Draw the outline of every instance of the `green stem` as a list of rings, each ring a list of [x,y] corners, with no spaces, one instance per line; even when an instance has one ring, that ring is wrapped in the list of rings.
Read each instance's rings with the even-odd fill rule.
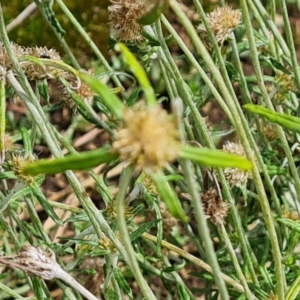
[[[242,284],[245,290],[245,294],[248,300],[253,300],[253,296],[247,283],[247,281],[244,275],[237,258],[236,255],[235,251],[228,236],[227,232],[224,226],[224,224],[221,224],[220,227],[221,234],[222,236],[234,266],[236,271],[238,275],[239,280]]]
[[[262,180],[259,173],[259,170],[256,164],[255,158],[252,152],[252,149],[247,138],[239,113],[235,105],[219,71],[205,47],[199,38],[197,33],[190,21],[182,11],[175,0],[170,0],[170,5],[175,14],[178,18],[190,37],[198,52],[204,60],[215,79],[232,114],[235,127],[243,145],[248,158],[251,159],[253,166],[252,174],[258,193],[262,210],[266,224],[267,229],[269,233],[272,245],[272,250],[274,259],[277,283],[277,291],[279,299],[284,299],[285,281],[285,276],[283,266],[281,262],[281,254],[279,246],[274,222],[267,197]],[[244,11],[244,19],[248,18],[249,23],[246,21],[246,27],[248,31],[252,26],[248,12],[246,5],[242,0],[241,5]],[[252,54],[253,59],[256,58]],[[252,37],[253,39],[253,32]]]
[[[295,77],[296,84],[299,90],[300,90],[300,70],[298,64],[296,51],[295,47],[294,40],[290,24],[290,20],[288,14],[286,3],[286,0],[279,0],[279,5],[281,9],[282,14],[284,23],[284,31],[286,38],[289,50],[290,50],[290,56],[293,69],[293,73]]]
[[[169,50],[163,39],[160,28],[158,26],[157,31],[163,51],[166,57],[169,68],[172,70],[176,77],[178,82],[178,86],[181,93],[181,97],[185,100],[186,105],[190,107],[195,124],[194,127],[197,132],[200,131],[199,137],[202,136],[207,146],[214,150],[215,147],[204,121],[190,95],[190,93],[185,91],[182,87],[186,85],[172,57],[169,52]],[[247,245],[246,237],[244,233],[238,211],[235,206],[235,201],[232,196],[228,185],[221,169],[217,170],[223,189],[224,197],[231,205],[231,210],[233,221],[241,242],[242,249],[244,253],[246,262],[248,266],[253,280],[255,284],[259,284],[253,264],[256,260],[252,260]],[[181,39],[177,33],[164,16],[161,17],[161,18],[168,31],[172,34],[178,44],[185,53],[193,65],[200,74],[202,76],[203,71],[194,57]],[[214,95],[222,108],[225,109],[226,115],[229,111],[224,101],[217,91]],[[215,87],[207,76],[207,84],[215,90]],[[227,116],[231,118],[231,113]]]
[[[281,255],[278,243],[277,235],[275,229],[274,222],[272,218],[269,205],[267,201],[261,201],[265,199],[260,198],[260,202],[265,216],[265,220],[270,236],[275,265],[276,276],[277,282],[277,295],[279,300],[285,299],[285,291],[286,287],[285,274],[281,261]],[[269,98],[264,82],[260,66],[252,25],[247,5],[246,0],[240,0],[240,2],[243,14],[243,18],[246,26],[246,31],[249,43],[252,60],[255,73],[257,77],[257,81],[264,100],[270,108],[273,108],[272,104]],[[287,142],[283,130],[277,126],[278,132],[283,145],[285,151],[288,150],[286,153],[287,157],[291,151],[286,147]],[[298,174],[294,174],[293,173],[296,184],[296,189],[300,187],[300,182]],[[290,167],[294,166],[296,173],[297,171],[292,158],[289,162],[290,162]],[[259,196],[262,191],[257,187]],[[254,173],[258,173],[258,169],[254,169]],[[300,188],[298,191],[300,192]]]
[[[87,33],[81,25],[76,19],[71,12],[63,2],[62,0],[56,0],[56,1],[65,15],[80,34],[89,46],[94,52],[97,57],[101,62],[107,71],[112,72],[113,72],[113,70],[101,52]],[[112,78],[117,87],[122,87],[122,85],[118,78],[114,75]]]
[[[50,23],[47,19],[44,12],[43,6],[40,1],[36,0],[34,0],[34,1],[39,9],[44,18],[47,22],[51,28],[55,35],[59,41],[65,53],[66,53],[72,64],[77,70],[81,69],[81,68],[74,55],[73,54],[64,38],[62,37]]]
[[[146,300],[155,300],[156,298],[152,291],[146,282],[141,271],[139,267],[138,262],[135,256],[135,252],[132,246],[130,238],[128,231],[124,213],[124,204],[126,192],[130,181],[132,176],[133,169],[129,167],[122,171],[119,187],[119,191],[116,197],[116,202],[117,222],[120,233],[122,237],[122,240],[128,256],[128,260],[127,262]]]

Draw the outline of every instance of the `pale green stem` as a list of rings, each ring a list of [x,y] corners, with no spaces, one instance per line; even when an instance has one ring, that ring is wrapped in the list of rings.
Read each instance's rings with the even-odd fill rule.
[[[295,76],[297,88],[300,90],[300,77],[299,68],[297,60],[297,56],[292,31],[290,24],[290,20],[288,14],[286,3],[286,0],[279,0],[279,3],[281,10],[284,22],[284,30],[288,46],[290,51],[290,55],[293,71],[294,76]]]
[[[264,7],[259,0],[248,0],[248,2],[250,7],[252,3],[254,3],[259,13],[264,20],[267,25],[273,34],[276,40],[280,46],[282,50],[286,56],[290,56],[290,51],[278,29],[276,25],[270,18]]]
[[[192,255],[188,252],[178,247],[163,240],[162,243],[162,247],[164,247],[172,251],[173,251],[192,263],[196,266],[205,270],[210,273],[213,273],[211,266],[210,266],[202,260]],[[222,278],[223,278],[226,283],[234,288],[241,293],[245,292],[243,287],[242,285],[223,273],[221,273]],[[148,240],[150,240],[154,242],[157,242],[157,238],[147,233],[142,233],[142,237]]]
[[[207,259],[209,264],[212,268],[215,281],[218,287],[221,299],[225,300],[229,300],[229,296],[224,280],[221,275],[221,270],[214,250],[214,246],[211,238],[206,219],[201,202],[199,190],[198,192],[197,188],[197,184],[194,178],[194,172],[190,172],[193,170],[192,164],[188,161],[181,161],[181,166],[183,170],[186,183],[188,187],[188,191],[190,195],[194,214],[196,218],[197,225],[198,231],[203,242]]]
[[[281,211],[280,202],[277,195],[276,191],[269,175],[266,167],[263,161],[261,156],[260,151],[251,133],[247,128],[247,122],[244,116],[242,111],[240,109],[240,115],[244,125],[245,130],[250,141],[258,161],[260,168],[264,175],[268,188],[269,189],[276,208],[276,211],[279,216],[281,216]],[[251,103],[251,98],[246,81],[239,58],[238,51],[234,36],[231,36],[231,44],[233,51],[233,59],[240,78],[240,85],[243,96],[243,100],[247,103]],[[269,142],[265,141],[265,145],[267,146]],[[239,107],[237,102],[235,106]],[[265,138],[265,136],[262,137]]]
[[[253,300],[251,299],[256,299],[258,298],[253,298],[253,296],[251,292],[246,279],[241,268],[230,240],[228,236],[227,232],[223,224],[220,225],[220,230],[224,241],[230,256],[232,262],[238,275],[239,280],[243,286],[245,290],[245,294],[247,298],[248,299]]]
[[[128,256],[128,260],[127,262],[140,288],[145,299],[150,300],[156,300],[156,298],[152,291],[145,280],[140,270],[130,238],[125,218],[124,209],[125,211],[124,205],[125,197],[128,186],[132,176],[133,171],[130,167],[122,171],[119,185],[119,189],[118,193],[116,197],[116,204],[117,222],[118,226],[122,239],[125,248]]]
[[[232,197],[230,190],[223,174],[222,170],[218,169],[218,175],[224,191],[223,191],[225,199],[231,204],[231,211],[233,218],[234,223],[240,239],[243,252],[245,256],[245,260],[249,268],[251,275],[253,282],[258,285],[258,282],[255,270],[254,271],[253,261],[249,252],[247,245],[246,239],[241,223],[238,212],[235,206],[235,201]],[[203,137],[207,145],[214,150],[215,146],[212,140],[204,122],[197,109],[194,103],[189,95],[191,93],[185,93],[184,89],[180,89],[183,94],[181,95],[187,104],[190,108],[193,115],[194,120],[197,125],[195,127],[200,130]],[[181,39],[177,33],[163,15],[162,20],[168,31],[172,34],[174,38],[198,72],[201,71],[200,76],[202,76],[202,68],[200,68],[198,63],[194,57]],[[157,31],[159,39],[165,55],[168,61],[173,72],[176,76],[178,82],[178,86],[181,87],[185,85],[185,83],[177,67],[172,58],[160,32],[159,27]],[[228,110],[226,105],[220,96],[216,99],[222,103],[223,103],[223,109],[226,108],[226,114]],[[215,88],[208,77],[208,83],[209,81],[215,90]]]
[[[284,300],[285,291],[286,287],[285,274],[281,261],[281,255],[276,234],[272,217],[270,213],[270,209],[268,203],[263,203],[262,199],[260,199],[263,211],[265,210],[265,220],[268,227],[273,253],[274,258],[276,275],[277,283],[277,295],[280,300]],[[243,18],[246,26],[246,31],[249,43],[252,60],[255,73],[257,77],[257,82],[261,92],[264,100],[270,109],[274,108],[269,98],[264,82],[260,66],[252,25],[246,1],[244,0],[240,0],[240,2],[243,14]],[[276,126],[284,149],[289,161],[289,163],[295,181],[297,192],[298,190],[300,194],[300,182],[294,162],[292,156],[288,147],[286,139],[283,131],[281,127]],[[260,192],[259,188],[257,192]]]
[[[43,5],[38,0],[34,0],[36,4],[44,18],[47,22],[51,28],[55,35],[59,41],[63,49],[70,60],[72,64],[75,68],[79,70],[81,68],[75,57],[69,47],[64,38],[60,36],[60,35],[56,30],[50,23],[47,19],[45,15]]]
[[[94,52],[97,57],[101,62],[107,71],[112,72],[113,72],[113,70],[101,52],[98,48],[84,29],[81,25],[76,19],[71,12],[63,2],[62,0],[56,0],[61,9],[64,13],[64,14],[70,21],[83,38],[90,47]],[[118,78],[114,75],[112,78],[114,82],[118,87],[122,87],[122,85]]]
[[[178,44],[197,71],[201,77],[210,89],[212,93],[217,100],[219,104],[224,111],[230,120],[231,119],[232,119],[231,113],[226,104],[217,90],[215,86],[207,75],[206,73],[201,67],[197,61],[194,56],[185,44],[180,37],[177,32],[163,15],[162,14],[161,19],[161,20],[164,25],[167,29],[172,35]],[[163,38],[159,32],[159,30],[157,30],[158,35],[159,35],[162,47],[164,51],[165,55],[168,53],[164,50],[170,51],[167,49],[165,49],[165,41],[162,45],[162,39],[160,38]]]
[[[177,2],[174,0],[170,0],[170,6],[187,32],[198,52],[203,58],[215,79],[231,112],[235,121],[235,127],[243,145],[248,158],[252,161],[253,167],[252,175],[256,186],[259,197],[262,210],[271,241],[274,260],[277,283],[277,293],[280,300],[284,299],[285,281],[285,276],[283,266],[281,262],[281,254],[279,246],[274,222],[262,180],[259,173],[259,170],[256,164],[255,158],[252,152],[252,149],[246,136],[239,114],[235,105],[232,100],[230,93],[228,90],[218,69],[211,58],[205,47],[199,38],[195,29],[189,20],[179,7]],[[250,24],[245,23],[247,29],[252,26],[251,21]],[[242,5],[243,8],[246,5]]]
[[[0,290],[1,290],[7,294],[8,295],[9,295],[14,299],[25,300],[29,298],[25,297],[27,298],[24,298],[18,294],[18,293],[11,289],[6,285],[0,282]],[[4,296],[3,294],[2,296]]]
[[[52,125],[50,124],[33,91],[17,60],[12,51],[11,46],[5,28],[2,6],[0,2],[0,37],[7,51],[9,57],[21,83],[22,83],[23,87],[16,81],[13,73],[9,70],[7,77],[14,87],[17,93],[25,103],[40,129],[43,136],[51,151],[55,157],[62,157],[62,153],[58,142],[52,129]],[[98,237],[101,239],[102,235],[102,230],[110,238],[124,258],[127,262],[127,254],[123,246],[117,238],[112,230],[102,215],[88,196],[86,192],[73,172],[66,170],[65,174],[68,179],[73,190],[89,218],[93,226]]]

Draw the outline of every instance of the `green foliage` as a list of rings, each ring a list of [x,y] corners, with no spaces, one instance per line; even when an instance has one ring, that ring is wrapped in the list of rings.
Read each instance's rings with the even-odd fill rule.
[[[32,1],[14,1],[0,5],[1,72],[0,77],[0,198],[1,263],[7,267],[0,275],[0,299],[55,299],[58,290],[60,299],[209,299],[265,299],[292,300],[299,299],[299,197],[300,193],[299,160],[299,117],[300,72],[297,60],[297,40],[285,1],[269,1],[265,7],[258,0],[242,1],[236,7],[239,11],[226,8],[216,15],[207,13],[219,6],[208,2],[153,1],[145,6],[133,1],[89,1],[89,7],[82,1],[36,1],[39,8],[8,33],[9,37],[22,46],[50,46],[62,51],[63,60],[53,56],[53,51],[46,48],[36,52],[9,43],[4,21],[8,23]],[[108,24],[108,13],[115,14],[120,24]],[[284,35],[279,31],[277,13],[283,16]],[[115,41],[114,30],[124,30],[119,34],[121,41]],[[145,10],[141,18],[134,19],[139,9]],[[108,43],[109,25],[111,29],[111,52]],[[293,4],[288,4],[289,11],[300,8]],[[79,69],[92,65],[94,70],[86,71]]]

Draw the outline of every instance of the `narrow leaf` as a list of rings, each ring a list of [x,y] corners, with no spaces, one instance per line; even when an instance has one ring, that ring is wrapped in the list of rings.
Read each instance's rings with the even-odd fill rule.
[[[300,118],[288,115],[289,114],[282,114],[275,112],[260,105],[247,104],[243,106],[245,109],[249,111],[265,117],[272,122],[276,123],[290,130],[299,132],[300,130]]]
[[[227,153],[223,151],[219,150],[214,150],[206,148],[198,148],[186,146],[181,149],[180,156],[182,158],[189,159],[205,166],[220,167],[224,168],[226,167],[239,168],[244,170],[248,170],[252,169],[252,165],[250,161],[243,157]]]
[[[79,154],[73,154],[63,157],[65,158],[49,159],[39,160],[39,161],[27,164],[23,170],[24,174],[31,175],[33,176],[41,173],[48,174],[54,174],[66,171],[67,170],[84,170],[92,168],[99,165],[103,163],[108,163],[112,161],[118,157],[118,154],[102,149],[97,149],[97,150],[82,152]]]
[[[290,219],[284,218],[281,218],[277,219],[277,221],[291,228],[300,233],[300,223],[298,222],[296,222]]]
[[[117,118],[121,119],[123,115],[123,112],[124,106],[120,99],[113,93],[111,91],[107,86],[102,83],[97,79],[96,78],[86,74],[80,72],[79,76],[91,89],[100,96],[102,100],[109,109]]]
[[[149,175],[154,182],[159,192],[161,198],[165,203],[170,213],[175,217],[187,223],[188,219],[188,218],[184,211],[178,198],[174,190],[172,189],[163,173],[160,171],[158,171],[154,173],[149,173]]]
[[[36,183],[34,183],[31,187],[32,192],[39,202],[44,209],[47,214],[54,222],[60,226],[63,226],[63,224],[55,212],[53,208],[49,203],[45,196],[44,195],[41,191]]]
[[[121,43],[117,43],[115,47],[116,51],[118,51],[122,53],[125,58],[128,65],[138,81],[145,94],[146,99],[148,104],[152,106],[157,104],[156,97],[154,91],[146,74],[144,70],[140,64],[134,56],[130,51],[125,45]]]
[[[115,278],[120,288],[123,292],[124,294],[128,296],[130,300],[134,300],[133,299],[132,291],[127,281],[121,271],[117,266],[113,271]]]
[[[291,286],[289,288],[286,295],[286,300],[292,300],[296,299],[296,298],[298,295],[300,291],[300,274],[295,280]]]
[[[133,241],[139,238],[143,233],[148,231],[153,227],[159,222],[161,221],[160,219],[156,219],[143,224],[136,229],[135,231],[130,234],[130,240]]]

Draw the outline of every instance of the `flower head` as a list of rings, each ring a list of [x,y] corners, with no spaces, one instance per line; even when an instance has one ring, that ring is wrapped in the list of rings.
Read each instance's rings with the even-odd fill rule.
[[[227,215],[227,211],[229,207],[229,204],[222,201],[221,197],[218,193],[217,189],[216,189],[211,188],[206,191],[201,193],[201,198],[204,211],[205,215],[212,220],[213,223],[218,224],[224,223],[224,219]]]
[[[109,6],[108,9],[110,13],[109,19],[110,27],[111,34],[115,39],[127,42],[134,42],[141,41],[143,38],[141,34],[142,29],[142,25],[137,21],[145,14],[146,10],[147,4],[145,0],[111,0],[112,5]]]
[[[49,280],[58,277],[59,270],[61,269],[56,260],[54,252],[50,248],[48,252],[44,252],[41,248],[37,248],[27,245],[22,248],[19,255],[12,256],[8,256],[0,257],[0,262],[8,266],[20,269],[30,274],[37,276],[39,276],[44,279]]]
[[[162,168],[166,166],[170,162],[177,158],[180,148],[179,135],[173,118],[164,110],[159,106],[151,107],[146,106],[143,102],[136,104],[133,108],[125,108],[123,119],[123,127],[117,131],[113,145],[113,147],[120,155],[121,160],[128,161],[135,165],[138,170],[142,170]]]
[[[251,178],[251,171],[246,171],[236,168],[225,168],[224,171],[225,178],[226,178],[231,186],[236,186],[240,187],[246,184],[248,180],[248,178]],[[228,153],[238,155],[246,158],[246,155],[243,147],[240,142],[238,143],[231,142],[227,142],[227,143],[223,145],[223,151],[227,152]]]
[[[12,64],[10,59],[7,53],[5,46],[0,41],[0,65],[5,69],[10,69],[12,68]],[[27,49],[17,44],[12,42],[11,45],[12,52],[13,52],[16,58],[20,58],[21,56],[28,55]]]
[[[8,161],[8,164],[10,167],[14,172],[16,176],[24,182],[29,185],[33,183],[35,178],[29,175],[25,175],[23,172],[24,166],[28,163],[33,162],[36,158],[32,155],[28,155],[26,158],[20,155],[16,154],[12,154],[12,157],[10,161]]]
[[[218,7],[207,15],[207,20],[215,36],[218,43],[222,44],[228,37],[231,32],[240,24],[241,20],[241,11],[232,9],[230,6],[225,5],[224,7]],[[204,24],[201,24],[198,28],[200,35],[205,41],[208,37]]]
[[[35,63],[31,61],[25,60],[27,61],[21,61],[20,64],[26,75],[29,80],[36,80],[51,79],[63,73],[63,71],[53,67],[48,66],[41,64]],[[61,59],[59,54],[56,50],[52,49],[48,49],[47,47],[35,47],[31,48],[27,48],[26,51],[26,55],[32,56],[38,58],[43,58],[59,60]]]

